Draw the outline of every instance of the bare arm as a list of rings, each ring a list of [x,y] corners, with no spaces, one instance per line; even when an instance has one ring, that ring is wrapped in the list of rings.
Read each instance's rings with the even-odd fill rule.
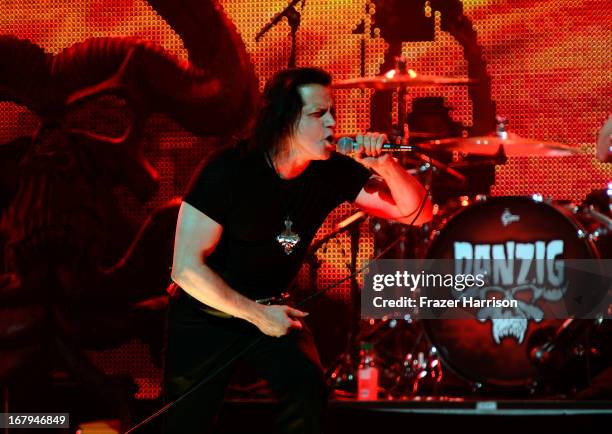
[[[244,296],[233,289],[214,271],[206,263],[206,259],[215,249],[221,237],[223,227],[200,211],[187,203],[183,201],[179,213],[175,241],[175,245],[172,272],[172,280],[193,297],[205,304],[219,310],[252,323],[264,333],[271,336],[281,336],[285,334],[292,328],[301,328],[300,318],[307,314],[287,306],[274,305],[270,306],[260,305]]]
[[[381,154],[380,150],[387,137],[373,132],[363,137],[357,137],[357,141],[361,146],[367,157],[357,159],[364,165],[375,170],[380,176],[373,175],[358,195],[355,201],[356,205],[371,214],[385,218],[393,219],[406,224],[420,225],[431,220],[432,216],[432,205],[425,189],[418,180],[409,173],[389,154]],[[424,200],[422,212],[418,213]]]

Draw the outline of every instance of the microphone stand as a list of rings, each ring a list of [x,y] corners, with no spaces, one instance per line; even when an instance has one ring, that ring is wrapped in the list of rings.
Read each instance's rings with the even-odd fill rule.
[[[292,68],[296,66],[296,34],[301,21],[301,14],[297,11],[295,7],[298,3],[302,2],[302,11],[305,5],[305,0],[292,0],[282,11],[273,16],[269,23],[264,26],[257,34],[254,41],[259,42],[260,38],[264,35],[285,17],[286,17],[290,27],[291,45],[291,50],[288,62],[288,67]]]

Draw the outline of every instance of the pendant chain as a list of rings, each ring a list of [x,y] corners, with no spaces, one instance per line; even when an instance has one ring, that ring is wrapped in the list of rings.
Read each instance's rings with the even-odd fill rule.
[[[300,236],[291,229],[294,223],[291,219],[292,210],[290,208],[291,203],[290,196],[286,202],[284,213],[284,230],[275,238],[283,248],[286,255],[290,255],[295,247],[300,242]],[[272,159],[267,151],[265,153],[265,157],[268,164],[273,170],[279,179],[283,179],[279,174],[275,167]],[[301,181],[300,192],[295,198],[294,203],[296,207],[299,198],[304,192],[306,182],[303,178]]]

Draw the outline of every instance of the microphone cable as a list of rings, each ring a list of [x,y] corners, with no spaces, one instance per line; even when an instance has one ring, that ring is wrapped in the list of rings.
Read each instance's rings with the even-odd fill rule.
[[[177,398],[169,402],[149,416],[126,431],[122,434],[129,434],[153,420],[164,413],[169,409],[189,396],[195,391],[214,378],[220,373],[245,355],[260,342],[266,335],[262,333],[255,338],[251,343],[245,346],[225,363],[208,375],[203,378]],[[407,238],[403,234],[388,245],[376,256],[354,272],[334,282],[297,302],[294,307],[298,308],[316,297],[318,297],[348,280],[357,276],[368,268],[371,262],[377,260],[383,256],[400,242]],[[428,168],[429,174],[429,182],[425,184],[425,193],[421,202],[417,209],[409,214],[397,217],[396,219],[405,218],[415,215],[409,225],[411,227],[421,214],[427,201],[431,194],[430,190],[433,177],[433,167],[430,156],[426,156],[429,158]]]

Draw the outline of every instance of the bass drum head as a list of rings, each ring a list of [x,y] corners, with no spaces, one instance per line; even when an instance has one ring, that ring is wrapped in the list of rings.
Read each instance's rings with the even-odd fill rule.
[[[536,367],[530,360],[529,353],[534,346],[540,345],[550,338],[561,324],[562,320],[528,320],[526,325],[517,324],[515,320],[496,320],[488,319],[483,322],[476,319],[431,319],[422,321],[428,338],[437,349],[445,365],[456,374],[466,380],[486,386],[521,389],[532,386],[538,375]],[[581,228],[571,217],[571,213],[559,209],[553,205],[523,197],[498,197],[475,203],[461,210],[448,220],[432,243],[427,258],[453,259],[455,242],[468,242],[474,245],[494,245],[508,242],[533,243],[540,241],[563,240],[563,258],[595,258],[596,254],[592,243],[578,235]]]

